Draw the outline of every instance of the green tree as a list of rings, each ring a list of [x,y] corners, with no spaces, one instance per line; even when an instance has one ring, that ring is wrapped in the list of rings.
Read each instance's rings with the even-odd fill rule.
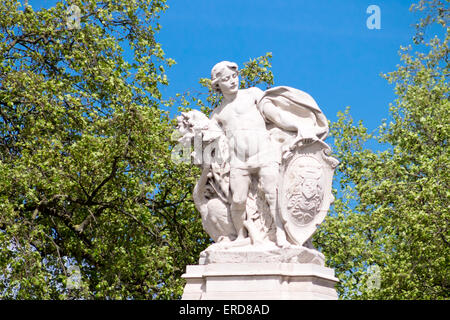
[[[316,245],[321,248],[328,260],[327,264],[335,269],[340,280],[338,290],[341,298],[366,299],[448,299],[450,295],[450,264],[449,229],[450,177],[449,170],[450,156],[448,145],[450,134],[449,67],[448,63],[449,11],[442,1],[421,1],[411,8],[428,13],[418,22],[414,43],[426,53],[412,53],[412,46],[401,48],[401,63],[396,71],[383,75],[389,82],[395,84],[396,101],[390,107],[390,119],[383,122],[376,133],[369,133],[361,122],[355,124],[349,113],[349,109],[338,114],[339,120],[331,125],[335,156],[342,162],[337,170],[335,187],[340,191],[334,206],[334,214],[328,217],[315,238]],[[441,26],[442,39],[436,36],[426,41],[426,31],[430,25]],[[380,152],[367,148],[366,141],[378,141]],[[378,274],[371,271],[378,269]]]
[[[59,2],[52,8],[36,11],[30,6],[22,7],[18,1],[5,0],[0,3],[0,274],[0,297],[5,298],[34,299],[109,298],[117,299],[128,298],[142,299],[178,297],[181,291],[184,265],[194,262],[203,241],[207,241],[199,223],[192,201],[184,201],[189,194],[194,182],[188,167],[171,167],[170,154],[173,123],[167,112],[161,111],[162,102],[158,86],[167,84],[164,68],[173,64],[173,60],[165,58],[161,45],[154,39],[159,27],[158,17],[167,7],[164,1],[137,0],[117,1],[112,0],[98,1],[86,0]],[[66,288],[70,266],[79,267],[81,274],[81,287]],[[126,59],[123,47],[127,49],[131,56]],[[76,7],[80,13],[77,25]]]
[[[190,197],[199,170],[189,164],[171,162],[171,151],[176,141],[170,140],[176,123],[162,107],[172,105],[170,101],[162,101],[158,86],[168,84],[164,71],[175,62],[166,58],[160,44],[155,39],[159,26],[158,17],[167,7],[164,1],[137,0],[129,1],[85,1],[58,2],[53,8],[36,11],[30,6],[23,8],[17,1],[3,1],[0,5],[0,268],[0,297],[5,298],[32,299],[93,299],[163,299],[180,297],[185,283],[181,277],[187,264],[195,264],[199,254],[211,241],[202,229],[201,220]],[[71,285],[71,269],[79,268],[81,279],[80,285]],[[248,70],[261,68],[256,60],[249,62]],[[263,81],[247,72],[247,80],[257,83]],[[216,97],[207,93],[212,106]],[[125,47],[133,56],[126,58]],[[209,86],[204,78],[201,84]]]

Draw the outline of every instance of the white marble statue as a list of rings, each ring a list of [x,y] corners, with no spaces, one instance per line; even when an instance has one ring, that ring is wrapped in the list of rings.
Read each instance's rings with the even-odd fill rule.
[[[261,252],[270,252],[262,258],[270,260],[272,255],[282,251],[286,259],[310,262],[319,256],[319,264],[323,264],[323,256],[312,248],[310,239],[317,227],[323,220],[333,199],[331,192],[332,174],[339,161],[329,156],[330,148],[324,141],[328,133],[327,120],[313,98],[305,92],[285,86],[277,87],[263,91],[258,88],[239,89],[239,77],[238,66],[232,62],[224,61],[215,65],[211,72],[211,83],[214,90],[223,95],[221,103],[212,113],[209,119],[202,113],[195,110],[184,113],[178,117],[178,130],[184,143],[196,140],[201,142],[201,149],[197,147],[192,155],[202,167],[202,173],[193,192],[194,201],[201,214],[204,229],[216,243],[206,249],[210,261],[228,259],[226,255],[237,248],[242,252],[260,248],[257,259],[261,259]],[[303,258],[298,258],[299,252],[303,254]],[[304,258],[305,250],[310,255]]]

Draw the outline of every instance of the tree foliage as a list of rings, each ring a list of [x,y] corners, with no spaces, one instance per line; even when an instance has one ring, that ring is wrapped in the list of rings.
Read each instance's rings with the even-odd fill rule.
[[[179,296],[182,285],[181,275],[185,264],[193,263],[202,241],[206,241],[191,201],[185,201],[195,181],[187,168],[170,166],[172,121],[166,112],[161,111],[161,95],[157,86],[167,84],[164,68],[173,64],[173,60],[166,58],[160,44],[156,42],[155,36],[160,27],[157,21],[159,14],[167,8],[165,1],[136,0],[128,1],[81,1],[59,2],[52,8],[36,11],[30,6],[21,9],[19,2],[7,0],[0,4],[0,268],[0,294],[3,298],[38,299],[103,298],[167,298]],[[66,289],[69,266],[77,266],[81,272],[81,288]],[[68,28],[68,9],[74,3],[81,11],[79,27]],[[124,48],[128,48],[133,57],[125,59]]]
[[[361,122],[355,124],[347,109],[331,127],[331,134],[334,139],[334,150],[341,163],[337,172],[336,187],[340,192],[334,207],[335,215],[328,217],[316,239],[316,244],[322,248],[330,266],[335,268],[340,280],[339,291],[341,298],[380,299],[448,299],[450,295],[450,254],[449,223],[450,183],[449,170],[450,156],[448,145],[450,134],[450,119],[448,47],[449,36],[448,19],[448,9],[439,1],[421,1],[412,8],[438,13],[432,16],[427,15],[418,25],[415,42],[425,47],[425,52],[412,53],[412,46],[401,49],[401,63],[396,71],[383,75],[389,82],[395,85],[396,101],[390,107],[390,120],[382,123],[377,133],[369,133]],[[443,27],[443,40],[436,36],[427,41],[424,37],[426,28],[434,22]],[[366,142],[373,140],[379,142],[379,151],[369,149]],[[378,274],[372,272],[371,266],[377,266]]]
[[[171,162],[171,151],[176,141],[171,140],[175,122],[162,107],[172,103],[162,101],[158,86],[168,84],[163,68],[174,64],[173,60],[166,57],[155,37],[160,27],[157,21],[160,13],[166,9],[165,1],[136,0],[130,1],[85,1],[58,2],[55,7],[36,11],[30,6],[23,8],[16,1],[4,1],[0,6],[0,106],[0,287],[1,298],[36,299],[163,299],[180,297],[184,284],[181,276],[187,264],[193,264],[210,240],[201,227],[201,220],[190,197],[199,170],[189,164]],[[68,286],[74,266],[80,269],[81,286]],[[79,26],[70,21],[70,5],[76,5],[80,10]],[[124,48],[134,55],[126,58]]]

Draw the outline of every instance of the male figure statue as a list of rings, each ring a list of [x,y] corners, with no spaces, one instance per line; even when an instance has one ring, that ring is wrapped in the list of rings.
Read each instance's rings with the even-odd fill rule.
[[[283,247],[289,246],[281,218],[277,212],[277,189],[279,173],[280,156],[279,147],[274,144],[266,128],[265,119],[276,120],[277,124],[286,129],[299,132],[297,125],[288,119],[279,108],[266,105],[259,111],[257,104],[263,95],[263,91],[256,87],[239,90],[238,66],[233,62],[223,61],[213,67],[211,74],[213,89],[222,94],[223,99],[219,107],[215,109],[211,117],[212,127],[216,126],[216,130],[224,132],[229,142],[230,156],[230,186],[232,198],[231,203],[231,218],[238,234],[237,241],[246,237],[245,223],[246,219],[246,204],[252,175],[256,175],[260,182],[270,209],[271,214],[276,226],[276,241],[278,246]],[[317,137],[313,136],[307,137],[302,136],[302,141],[313,142]]]

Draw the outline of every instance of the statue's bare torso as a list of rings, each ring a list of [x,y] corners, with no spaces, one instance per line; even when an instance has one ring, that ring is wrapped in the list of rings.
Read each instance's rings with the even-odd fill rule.
[[[232,167],[249,168],[254,168],[262,166],[273,160],[269,155],[273,151],[269,136],[264,119],[257,107],[257,104],[263,92],[257,88],[244,89],[239,90],[234,100],[222,103],[213,115],[213,117],[225,133],[228,138],[232,157],[231,161]]]

